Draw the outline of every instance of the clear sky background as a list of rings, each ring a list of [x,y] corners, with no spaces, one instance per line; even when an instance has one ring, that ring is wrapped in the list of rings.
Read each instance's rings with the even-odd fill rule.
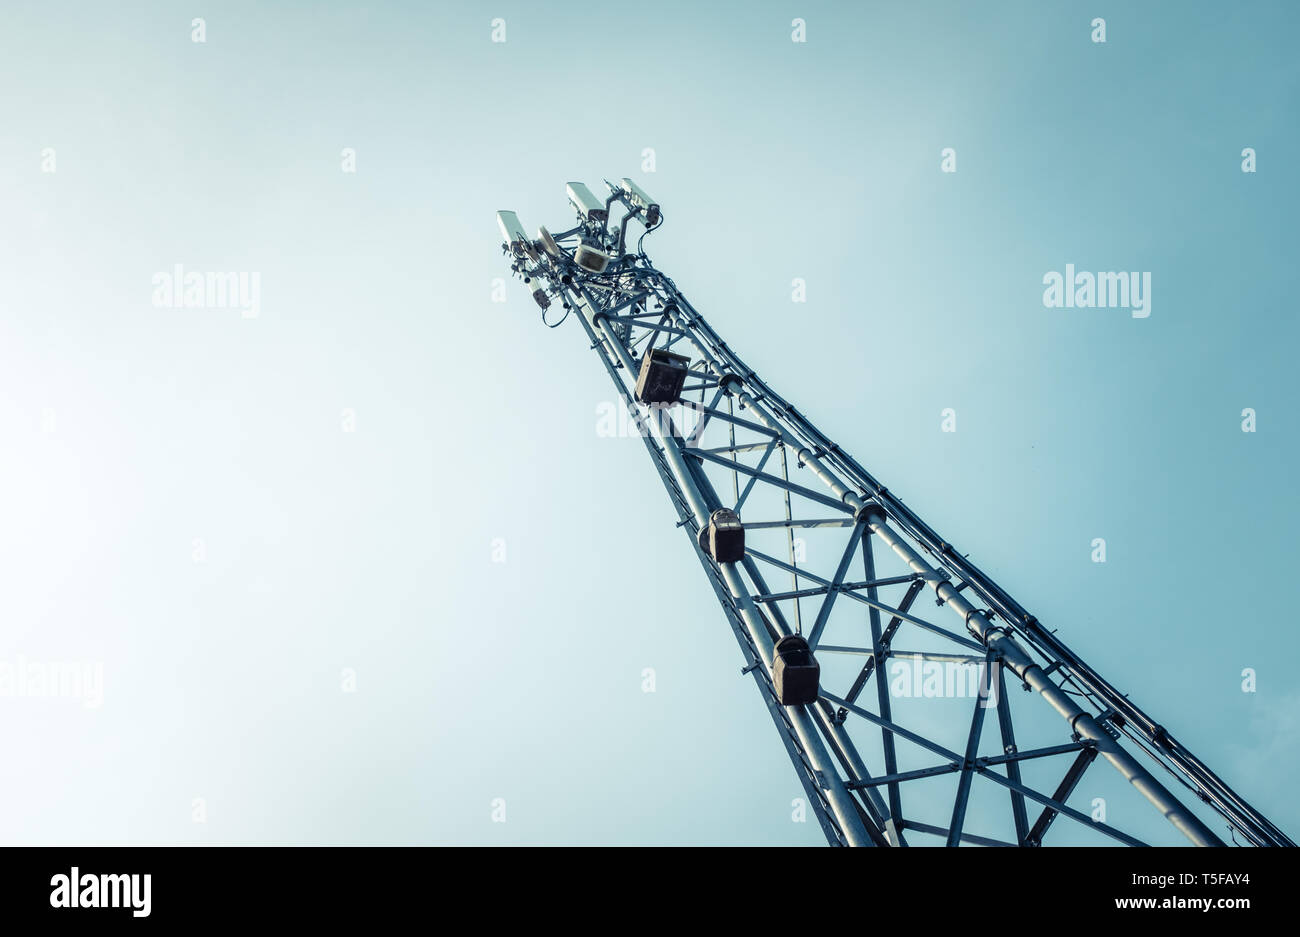
[[[575,322],[548,332],[517,282],[493,303],[493,279],[506,276],[493,211],[514,208],[527,228],[569,226],[564,182],[632,176],[663,204],[666,223],[645,248],[751,366],[1294,838],[1300,819],[1290,782],[1300,770],[1300,643],[1296,626],[1296,409],[1297,7],[1287,3],[797,3],[566,5],[527,3],[5,3],[0,32],[0,661],[102,663],[103,701],[0,696],[0,841],[15,843],[821,843],[816,823],[790,820],[799,784],[639,440],[599,437],[596,410],[612,391]],[[1151,312],[1044,308],[1042,277],[1065,268],[1152,272]],[[260,275],[260,313],[154,306],[153,276],[176,266]],[[1243,147],[1257,150],[1258,172],[1241,172]],[[940,172],[942,148],[956,149],[956,173]],[[957,433],[941,433],[942,409],[957,411]],[[807,281],[807,303],[791,302],[792,279]],[[807,42],[791,42],[792,18],[806,20]],[[206,42],[191,41],[192,18],[206,19]],[[1090,560],[1095,537],[1106,538],[1107,562]],[[1090,41],[1096,16],[1106,18],[1106,43]],[[493,17],[506,20],[506,42],[491,42]],[[1242,669],[1257,671],[1257,692],[1242,692]],[[1241,432],[1246,407],[1257,411],[1258,432]]]

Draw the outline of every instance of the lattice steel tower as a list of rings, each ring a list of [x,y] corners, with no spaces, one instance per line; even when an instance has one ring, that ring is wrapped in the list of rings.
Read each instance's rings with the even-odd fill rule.
[[[663,224],[660,206],[626,178],[602,201],[580,182],[567,187],[579,224],[553,236],[543,228],[530,239],[513,212],[498,212],[506,253],[552,328],[576,309],[576,318],[629,413],[708,579],[829,843],[886,846],[938,841],[953,844],[1040,846],[1058,815],[1122,844],[1145,845],[1145,841],[1101,817],[1093,801],[1084,811],[1067,804],[1089,767],[1100,758],[1119,773],[1101,782],[1105,789],[1134,790],[1195,845],[1295,845],[1168,732],[1106,680],[748,367],[644,253],[626,244],[630,220],[651,231]],[[956,615],[946,625],[931,621],[913,608],[924,593]],[[1017,731],[1046,738],[1027,748]],[[1008,687],[1028,689],[1013,707]]]

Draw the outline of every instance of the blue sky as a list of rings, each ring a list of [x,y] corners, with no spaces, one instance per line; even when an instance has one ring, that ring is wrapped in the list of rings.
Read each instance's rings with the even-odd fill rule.
[[[666,222],[645,247],[748,363],[1282,828],[1300,830],[1285,780],[1300,768],[1300,652],[1290,594],[1295,558],[1294,233],[1297,78],[1290,4],[748,4],[611,6],[593,12],[535,4],[219,4],[184,11],[173,5],[5,4],[0,41],[0,416],[8,442],[0,467],[1,660],[101,662],[104,700],[0,698],[7,759],[0,838],[9,843],[818,843],[820,831],[789,817],[800,788],[639,441],[597,436],[597,408],[611,392],[575,323],[547,332],[518,283],[493,303],[493,279],[507,275],[492,212],[514,208],[528,228],[567,226],[564,182],[633,176],[663,204]],[[1043,307],[1043,275],[1066,268],[1151,272],[1153,313]],[[175,266],[259,274],[260,311],[155,307],[152,278]],[[807,43],[791,43],[792,18],[807,21]],[[1107,563],[1090,561],[1093,538],[1106,538]],[[1244,147],[1257,150],[1258,172],[1240,171]],[[791,303],[792,279],[806,280],[807,303]],[[957,433],[940,432],[943,409],[957,411]],[[206,42],[191,42],[192,17],[205,17]],[[1258,692],[1242,693],[1242,669],[1255,668]],[[1090,41],[1095,16],[1106,18],[1106,43]],[[955,149],[957,172],[940,172],[943,148]],[[1257,411],[1257,433],[1240,431],[1246,407]],[[506,42],[491,42],[493,17],[506,20]]]

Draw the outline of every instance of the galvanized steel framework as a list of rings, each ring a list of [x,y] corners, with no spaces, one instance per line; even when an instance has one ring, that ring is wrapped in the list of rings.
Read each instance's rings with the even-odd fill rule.
[[[580,223],[555,237],[526,238],[512,213],[501,219],[511,266],[552,319],[573,312],[632,419],[709,581],[822,828],[831,845],[903,846],[927,837],[952,844],[1041,846],[1057,817],[1066,817],[1125,845],[1145,845],[1140,839],[1066,803],[1096,759],[1107,762],[1194,845],[1224,845],[1224,840],[1186,806],[1196,797],[1223,818],[1230,840],[1257,845],[1295,845],[1152,718],[1113,686],[741,361],[664,273],[626,243],[629,221],[662,225],[660,208],[627,179],[609,188],[602,213],[584,186],[569,189]],[[981,673],[969,713],[959,728],[960,744],[942,744],[932,725],[910,728],[893,714],[897,705],[884,674],[891,657],[973,666]],[[817,704],[781,707],[772,688],[773,646],[783,635],[802,632],[819,656],[846,655],[864,661],[841,686],[824,667]],[[649,347],[669,349],[692,359],[681,404],[646,408],[633,395],[642,356]],[[1018,683],[1059,713],[1062,742],[1025,749],[1018,747],[1008,684]],[[744,522],[748,550],[740,563],[715,563],[699,544],[698,533],[718,507],[735,508]],[[976,783],[1004,789],[1005,832],[998,836],[972,833],[965,824]],[[918,812],[908,796],[919,782],[957,776],[940,814]],[[799,555],[795,530],[839,530],[843,539],[817,563]],[[912,609],[926,591],[957,616],[940,625]],[[1038,790],[1021,776],[1029,761],[1057,765],[1049,790]],[[989,709],[997,716],[997,754],[980,754]],[[901,651],[899,637],[925,646],[920,651]],[[929,764],[905,769],[899,763],[919,756]],[[876,572],[886,559],[898,569],[893,576]],[[1173,780],[1173,791],[1153,775],[1154,768]],[[851,643],[828,643],[831,628]],[[574,259],[585,244],[582,267]],[[612,226],[616,206],[624,215]]]

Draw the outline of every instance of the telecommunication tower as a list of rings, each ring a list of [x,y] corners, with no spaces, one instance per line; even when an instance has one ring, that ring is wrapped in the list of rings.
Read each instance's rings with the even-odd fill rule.
[[[566,187],[578,224],[529,238],[514,211],[498,212],[504,251],[552,328],[574,315],[634,423],[727,623],[830,845],[901,846],[926,843],[1041,846],[1060,817],[1124,845],[1147,845],[1143,839],[1068,802],[1088,770],[1101,761],[1193,844],[1208,846],[1234,842],[1253,845],[1296,845],[1157,722],[1067,647],[1065,643],[746,365],[641,248],[645,235],[663,225],[661,206],[626,177],[601,200],[579,181]],[[946,611],[943,624],[917,609],[924,594]],[[891,690],[890,667],[900,678],[916,675],[903,694]],[[1052,738],[1026,746],[1016,738],[1046,728]],[[633,220],[644,229],[632,249],[627,230]]]

